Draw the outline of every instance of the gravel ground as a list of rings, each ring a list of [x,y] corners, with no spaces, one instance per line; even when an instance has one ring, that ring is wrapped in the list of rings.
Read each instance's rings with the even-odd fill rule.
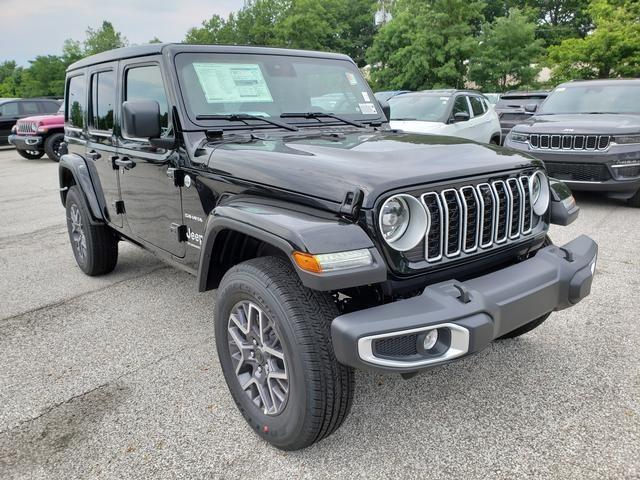
[[[286,453],[276,450],[254,436],[234,406],[222,378],[212,336],[215,293],[197,294],[193,277],[164,265],[150,254],[123,243],[119,263],[114,273],[98,279],[84,276],[73,261],[57,191],[57,165],[46,159],[27,161],[10,150],[0,150],[0,470],[0,478],[239,478],[243,477],[284,478],[496,478],[621,479],[640,478],[640,258],[640,211],[597,196],[579,196],[583,214],[573,226],[552,229],[551,235],[558,244],[585,232],[600,243],[600,257],[592,295],[573,309],[555,314],[542,327],[518,339],[497,343],[478,355],[405,381],[398,377],[358,373],[355,404],[343,427],[328,439],[301,452]]]

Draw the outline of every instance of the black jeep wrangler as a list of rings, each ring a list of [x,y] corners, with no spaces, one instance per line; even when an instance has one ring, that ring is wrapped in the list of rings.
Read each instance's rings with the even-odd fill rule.
[[[542,163],[526,154],[455,138],[402,133],[388,128],[386,107],[379,104],[352,60],[344,55],[264,48],[159,44],[113,50],[71,64],[66,79],[66,152],[60,162],[60,186],[73,253],[80,268],[89,275],[107,274],[116,266],[119,240],[131,241],[197,277],[199,291],[218,289],[214,312],[216,344],[222,370],[236,404],[252,428],[267,441],[282,449],[304,448],[334,432],[348,415],[354,392],[354,368],[408,375],[476,353],[495,339],[518,336],[540,325],[552,311],[570,307],[590,293],[598,246],[584,235],[559,248],[546,237],[550,223],[569,224],[579,211],[565,184],[548,179]]]

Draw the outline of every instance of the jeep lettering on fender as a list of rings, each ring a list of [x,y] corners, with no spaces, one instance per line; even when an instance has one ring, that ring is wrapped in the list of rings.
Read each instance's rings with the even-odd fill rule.
[[[548,178],[543,163],[523,153],[455,138],[405,133],[388,128],[388,106],[377,101],[352,59],[340,54],[250,47],[155,44],[115,50],[81,60],[67,69],[66,152],[60,160],[61,200],[66,209],[69,237],[78,266],[89,275],[106,274],[116,267],[119,241],[130,241],[193,274],[200,292],[218,288],[213,315],[219,364],[236,405],[255,432],[278,449],[301,449],[333,433],[350,411],[354,392],[354,368],[407,375],[476,353],[497,339],[518,336],[538,326],[554,311],[572,307],[590,293],[598,246],[586,235],[557,247],[546,236],[551,223],[566,225],[575,219],[579,209],[563,183]],[[91,88],[112,96],[93,106]]]

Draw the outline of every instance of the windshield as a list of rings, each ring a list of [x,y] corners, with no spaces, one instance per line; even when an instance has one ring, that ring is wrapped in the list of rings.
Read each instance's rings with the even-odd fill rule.
[[[575,86],[564,86],[556,88],[547,99],[540,110],[540,114],[571,114],[594,113],[640,113],[640,82],[636,85],[623,84],[617,85],[605,85],[594,83],[589,85]]]
[[[448,104],[451,97],[447,95],[401,95],[391,98],[389,101],[391,112],[391,120],[410,120],[425,121],[444,122]]]
[[[238,116],[227,119],[218,117],[239,114],[278,119],[285,113],[332,113],[351,120],[369,121],[378,119],[380,115],[372,93],[355,65],[346,60],[275,55],[261,55],[202,53],[198,54],[183,53],[176,55],[176,65],[180,86],[186,107],[192,120],[209,125],[227,126],[238,121]],[[285,116],[287,123],[303,123],[336,122],[335,118],[316,116],[312,118]],[[264,122],[244,121],[254,126],[270,126]]]

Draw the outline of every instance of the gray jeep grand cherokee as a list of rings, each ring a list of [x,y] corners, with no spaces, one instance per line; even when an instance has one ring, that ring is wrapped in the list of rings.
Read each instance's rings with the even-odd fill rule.
[[[235,402],[253,430],[280,449],[298,449],[322,439],[339,427],[349,412],[354,393],[354,368],[408,375],[473,354],[500,338],[519,336],[539,326],[554,311],[571,307],[590,293],[598,246],[585,235],[557,247],[546,237],[550,223],[568,224],[579,212],[567,187],[548,178],[541,161],[519,152],[452,137],[408,134],[388,128],[388,109],[377,102],[352,59],[339,54],[250,47],[155,44],[115,50],[81,60],[68,68],[66,85],[66,153],[60,161],[60,187],[73,254],[80,269],[89,275],[104,275],[116,268],[119,241],[130,241],[195,276],[199,291],[218,290],[212,313],[220,366]]]
[[[514,127],[505,142],[505,146],[530,153],[544,161],[549,175],[566,183],[574,190],[605,191],[609,196],[625,200],[632,206],[640,208],[640,79],[576,81],[562,84],[555,89],[532,118]]]

